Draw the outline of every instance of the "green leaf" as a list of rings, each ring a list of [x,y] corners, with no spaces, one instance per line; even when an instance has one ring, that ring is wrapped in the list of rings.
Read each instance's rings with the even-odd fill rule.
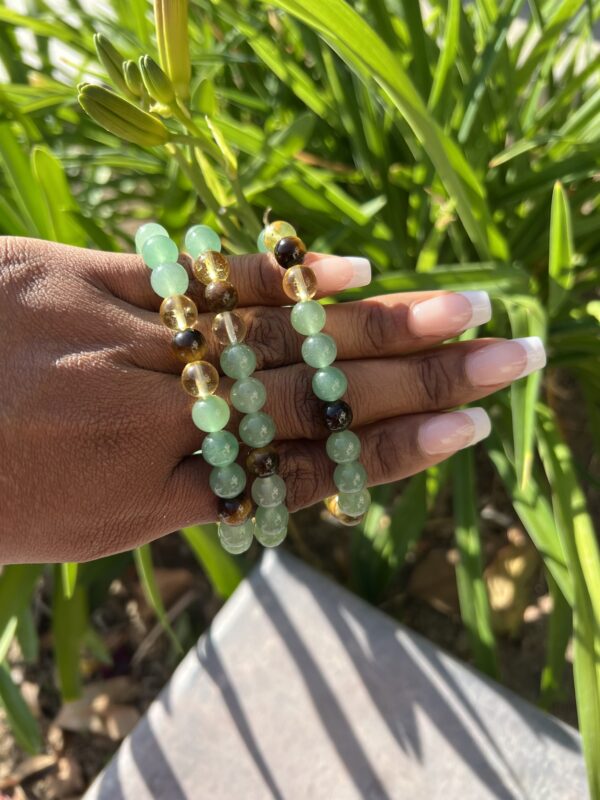
[[[9,565],[4,567],[0,576],[0,633],[4,630],[13,617],[17,617],[29,604],[38,581],[42,573],[43,566],[34,564],[24,564],[22,565]]]
[[[171,626],[157,585],[150,545],[146,544],[139,547],[134,550],[134,559],[136,566],[138,575],[147,600],[174,646],[178,653],[183,653],[181,645]]]
[[[4,661],[8,653],[11,644],[16,633],[18,622],[18,618],[15,616],[10,619],[8,623],[0,633],[0,664]]]
[[[77,579],[78,563],[61,563],[62,581],[65,592],[66,599],[71,599],[74,593]]]
[[[39,640],[34,617],[31,608],[25,606],[18,615],[17,639],[25,662],[32,664],[37,662],[39,655]]]
[[[549,710],[553,704],[560,696],[566,661],[566,650],[572,631],[572,609],[549,572],[546,572],[546,578],[552,603],[552,607],[548,622],[546,655],[545,664],[541,676],[540,691],[540,703],[543,708]]]
[[[184,528],[181,532],[208,578],[216,593],[223,598],[228,598],[244,578],[244,571],[240,565],[239,559],[234,558],[222,548],[218,541],[215,531],[214,526],[197,525],[192,527]]]
[[[39,753],[43,745],[38,725],[29,708],[23,698],[19,690],[14,683],[6,666],[0,663],[0,703],[4,708],[10,728],[18,744],[26,751],[31,754]]]
[[[450,71],[454,68],[456,55],[458,51],[459,36],[461,13],[461,0],[448,0],[444,38],[434,75],[433,83],[428,102],[428,109],[434,114],[447,88]]]
[[[84,246],[86,242],[86,237],[71,212],[78,210],[70,189],[60,161],[45,147],[37,146],[32,152],[32,162],[33,172],[37,180],[37,186],[40,188],[52,220],[54,239],[55,241],[76,246]]]
[[[548,275],[548,312],[551,317],[555,316],[566,301],[575,281],[574,266],[574,253],[571,214],[568,198],[562,184],[558,180],[554,186],[551,211]]]
[[[54,651],[62,697],[66,702],[78,698],[81,691],[81,679],[80,664],[81,648],[88,622],[87,591],[81,586],[77,586],[71,597],[67,597],[67,590],[63,582],[62,565],[55,565],[52,613],[52,624]]]

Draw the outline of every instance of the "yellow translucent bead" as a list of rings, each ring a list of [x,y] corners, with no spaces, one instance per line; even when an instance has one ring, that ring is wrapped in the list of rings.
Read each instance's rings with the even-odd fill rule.
[[[344,513],[339,509],[338,500],[338,494],[325,499],[324,504],[331,515],[340,523],[348,527],[352,527],[361,523],[364,519],[366,512],[357,517],[352,517]]]
[[[296,236],[296,230],[287,222],[279,220],[271,223],[265,227],[263,236],[264,244],[268,251],[272,251],[279,240],[286,237],[292,236]]]
[[[183,387],[187,393],[194,397],[201,398],[214,394],[219,384],[219,375],[215,367],[206,361],[195,361],[187,364],[184,368],[181,376],[181,380]]]
[[[243,342],[246,336],[247,330],[246,322],[235,312],[225,311],[217,314],[214,318],[212,324],[212,330],[219,343],[224,346]]]
[[[193,270],[194,274],[199,281],[206,285],[215,282],[227,282],[230,274],[230,269],[228,259],[220,253],[216,251],[209,250],[201,254],[195,261],[193,265]]]
[[[163,300],[160,307],[160,316],[164,325],[171,330],[176,331],[182,331],[193,327],[198,319],[198,311],[194,302],[188,297],[184,295],[171,295]]]
[[[298,301],[305,301],[315,297],[317,290],[317,280],[313,270],[309,267],[301,265],[296,265],[286,270],[283,280],[283,289],[287,296],[293,300]]]

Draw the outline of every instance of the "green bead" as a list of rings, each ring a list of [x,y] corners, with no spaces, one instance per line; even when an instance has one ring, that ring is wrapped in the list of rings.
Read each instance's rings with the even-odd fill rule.
[[[222,247],[219,235],[211,228],[205,225],[199,224],[191,227],[187,232],[185,236],[185,247],[190,256],[195,260],[203,253],[208,250],[220,252]]]
[[[332,337],[323,333],[317,333],[306,338],[302,345],[302,356],[305,362],[310,366],[316,368],[321,368],[329,366],[335,360],[337,353],[336,343]]]
[[[266,390],[262,382],[252,377],[236,380],[231,389],[230,397],[232,405],[238,410],[244,413],[251,413],[259,411],[266,401]]]
[[[259,234],[257,238],[257,247],[259,252],[264,253],[268,252],[268,249],[265,243],[265,238],[264,240],[265,232],[264,228]]]
[[[136,252],[141,255],[143,247],[147,240],[156,235],[160,235],[168,238],[168,232],[163,226],[157,223],[150,222],[139,227],[135,235],[135,240]]]
[[[256,512],[255,523],[255,535],[258,541],[265,547],[273,547],[279,545],[285,538],[287,531],[289,513],[285,505],[280,504],[273,507],[258,507]]]
[[[321,304],[313,300],[306,300],[295,304],[291,311],[291,324],[297,332],[303,335],[313,335],[322,330],[326,320],[326,310]]]
[[[183,295],[187,291],[189,284],[189,277],[185,268],[180,263],[165,263],[152,270],[151,277],[151,284],[153,289],[160,297],[165,298],[174,295]]]
[[[347,462],[349,463],[339,464],[334,471],[334,483],[340,492],[357,492],[365,488],[367,480],[367,475],[364,467],[359,461]]]
[[[256,448],[267,446],[274,439],[276,432],[275,424],[271,416],[263,412],[254,412],[256,413],[246,414],[242,419],[239,426],[239,435],[243,442],[251,447]]]
[[[176,243],[167,236],[158,234],[150,237],[146,240],[142,248],[142,257],[145,263],[149,268],[154,269],[160,265],[169,263],[176,262],[179,256],[179,251]]]
[[[263,478],[257,478],[253,481],[251,492],[254,502],[259,506],[265,508],[269,508],[277,506],[284,502],[286,494],[286,484],[278,474]]]
[[[230,412],[227,402],[222,398],[216,395],[210,395],[195,402],[192,408],[192,418],[194,423],[199,429],[210,433],[222,430],[229,420]]]
[[[222,547],[228,552],[236,555],[245,552],[251,546],[253,539],[255,527],[253,519],[249,519],[240,525],[232,526],[221,522],[218,526],[218,536]]]
[[[333,433],[328,437],[326,444],[326,450],[328,455],[331,460],[339,464],[354,461],[360,456],[361,447],[360,440],[356,434],[351,431],[347,430]]]
[[[239,446],[238,442],[233,434],[227,431],[220,430],[208,434],[204,439],[202,443],[202,455],[205,461],[212,466],[221,467],[226,466],[234,462],[238,455],[239,451]]]
[[[370,495],[367,489],[355,492],[341,492],[338,496],[338,506],[340,511],[345,514],[352,517],[357,517],[366,512],[369,507],[371,500]]]
[[[209,484],[214,494],[223,498],[230,498],[235,497],[241,493],[245,487],[246,483],[246,474],[242,467],[237,463],[233,463],[223,467],[214,467],[211,472],[209,478]]]
[[[314,375],[312,381],[312,387],[315,395],[323,401],[332,402],[342,397],[346,391],[347,387],[347,381],[346,377],[342,371],[336,367],[328,366],[317,371]]]
[[[221,368],[226,375],[235,379],[240,379],[249,377],[256,368],[256,357],[254,351],[248,346],[244,344],[235,344],[227,347],[223,350],[220,359]]]

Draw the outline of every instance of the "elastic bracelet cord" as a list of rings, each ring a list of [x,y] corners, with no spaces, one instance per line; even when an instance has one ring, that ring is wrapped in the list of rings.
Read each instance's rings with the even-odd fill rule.
[[[283,280],[283,289],[288,297],[295,302],[291,312],[291,323],[295,330],[306,337],[302,344],[302,355],[305,363],[316,369],[312,379],[313,392],[323,403],[323,421],[330,433],[326,443],[327,454],[336,465],[333,478],[339,493],[325,500],[326,508],[343,525],[356,525],[361,522],[370,504],[370,494],[366,488],[367,478],[365,468],[358,460],[360,453],[360,440],[349,428],[353,418],[351,407],[342,398],[347,389],[347,379],[341,369],[332,365],[337,355],[336,343],[332,337],[322,332],[326,319],[326,309],[313,299],[317,292],[317,281],[314,271],[303,263],[307,251],[304,243],[297,236],[295,229],[288,222],[276,221],[266,226],[259,235],[257,244],[260,251],[273,253],[279,265],[286,270]]]

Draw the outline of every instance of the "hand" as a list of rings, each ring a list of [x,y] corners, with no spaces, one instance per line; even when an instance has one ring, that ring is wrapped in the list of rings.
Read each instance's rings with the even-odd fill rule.
[[[216,520],[216,501],[208,486],[209,467],[201,457],[189,455],[200,448],[204,434],[190,421],[190,400],[179,384],[180,364],[170,350],[170,336],[156,313],[161,300],[151,291],[148,272],[138,257],[84,250],[35,240],[0,238],[0,322],[3,338],[0,396],[0,562],[88,560],[136,546],[187,525]],[[354,412],[353,428],[362,440],[362,459],[372,485],[397,480],[424,469],[488,434],[489,422],[484,411],[438,413],[487,395],[546,363],[540,340],[476,341],[437,345],[490,315],[486,293],[421,292],[390,295],[328,307],[326,330],[338,343],[338,363],[349,379],[348,400]],[[258,353],[257,375],[269,392],[265,408],[275,419],[290,510],[309,505],[334,492],[332,463],[326,458],[320,404],[311,394],[312,369],[300,362],[301,337],[292,329],[281,284],[282,271],[270,255],[231,257],[232,280],[240,296],[240,312],[249,326],[247,341]],[[312,254],[308,258],[326,295],[370,280],[367,262]],[[218,348],[210,330],[212,314],[202,313],[198,326],[210,343],[208,359],[218,365]],[[193,280],[189,292],[203,311],[199,285]],[[219,391],[226,397],[232,381],[223,378]],[[239,417],[232,412],[231,429],[236,431]]]

